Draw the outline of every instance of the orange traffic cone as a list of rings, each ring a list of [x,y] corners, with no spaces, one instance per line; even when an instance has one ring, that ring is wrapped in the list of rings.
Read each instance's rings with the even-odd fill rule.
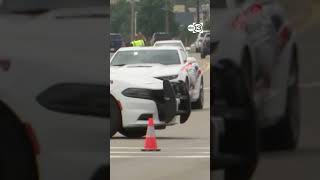
[[[144,149],[141,150],[144,151],[160,151],[160,149],[158,149],[156,139],[155,133],[154,122],[152,118],[149,118],[148,121],[147,133],[145,139]]]

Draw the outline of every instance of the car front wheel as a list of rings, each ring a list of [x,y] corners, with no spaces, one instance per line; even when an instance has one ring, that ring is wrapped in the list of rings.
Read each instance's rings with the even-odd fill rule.
[[[120,133],[128,138],[140,138],[146,135],[146,130],[148,129],[144,128],[131,128],[125,129],[127,128],[123,128],[119,130]]]
[[[112,96],[110,99],[110,137],[114,136],[117,132],[119,129],[121,125],[122,117],[121,119],[121,114],[120,110],[116,101]]]
[[[1,180],[11,180],[16,179],[31,180],[38,179],[36,173],[37,175],[37,170],[36,163],[34,157],[34,153],[30,141],[27,137],[24,126],[17,121],[15,117],[12,115],[6,113],[1,115],[0,138],[1,143],[0,154],[0,174]]]
[[[192,108],[195,109],[203,109],[204,101],[204,90],[203,86],[204,82],[203,84],[203,79],[201,79],[201,82],[199,92],[200,90],[199,95],[199,99],[198,97],[197,101],[193,102],[192,104]]]

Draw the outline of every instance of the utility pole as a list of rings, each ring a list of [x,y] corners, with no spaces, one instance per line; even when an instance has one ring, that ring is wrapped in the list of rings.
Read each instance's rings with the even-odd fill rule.
[[[134,39],[135,27],[134,23],[135,19],[135,0],[130,0],[131,8],[131,40],[132,40]]]
[[[196,9],[197,17],[197,23],[200,23],[200,11],[199,13],[200,9],[200,2],[199,1],[201,0],[197,0],[197,5]]]
[[[137,13],[138,13],[136,10],[134,18],[135,19],[134,22],[134,34],[137,34]]]
[[[168,0],[165,0],[165,30],[168,34],[169,32],[169,9]]]

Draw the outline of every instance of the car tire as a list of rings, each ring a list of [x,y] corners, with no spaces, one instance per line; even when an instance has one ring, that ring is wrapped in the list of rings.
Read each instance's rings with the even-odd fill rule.
[[[125,129],[127,128],[123,128],[119,130],[119,134],[120,133],[128,138],[140,138],[146,135],[146,132],[147,128],[131,128]]]
[[[293,58],[293,60],[290,66],[287,95],[286,110],[285,114],[276,125],[263,129],[263,135],[262,133],[263,141],[263,148],[266,150],[295,150],[297,147],[299,138],[300,130],[300,94],[298,85],[299,83],[299,75],[298,62],[297,58]]]
[[[200,87],[200,92],[199,97],[196,101],[191,104],[192,105],[192,109],[203,109],[204,101],[204,92],[203,85],[204,87],[203,79],[202,77]]]
[[[110,97],[110,137],[114,136],[117,133],[121,126],[122,122],[121,112],[115,99],[116,98]]]
[[[201,52],[201,56],[200,54],[201,59],[204,59],[206,56],[204,52],[202,50]]]
[[[225,126],[225,131],[224,135],[220,137],[220,152],[227,154],[231,154],[232,156],[239,157],[243,160],[236,165],[230,166],[225,168],[225,180],[249,180],[252,176],[257,166],[260,151],[259,142],[259,130],[257,116],[255,113],[252,94],[252,84],[251,67],[249,62],[250,56],[246,52],[240,69],[230,61],[225,64],[225,69],[223,81],[224,90],[228,89],[227,94],[227,103],[229,107],[243,115],[238,115],[224,118]]]
[[[0,174],[1,180],[11,180],[16,179],[31,180],[38,179],[37,174],[37,168],[32,146],[30,141],[26,134],[26,129],[11,113],[6,113],[1,115],[0,138],[1,143],[0,154],[0,165],[1,163]]]

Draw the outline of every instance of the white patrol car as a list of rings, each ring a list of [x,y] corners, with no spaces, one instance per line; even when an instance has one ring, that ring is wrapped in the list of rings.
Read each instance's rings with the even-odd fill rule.
[[[216,25],[212,32],[211,47],[212,55],[211,64],[213,69],[212,73],[213,85],[212,119],[217,131],[219,147],[214,144],[212,149],[216,148],[213,158],[214,168],[226,168],[225,174],[228,179],[250,179],[258,162],[260,149],[285,150],[295,150],[299,143],[300,115],[299,70],[299,59],[298,44],[295,37],[295,32],[280,5],[276,0],[217,0],[215,4],[211,7],[215,14],[211,19],[211,24]]]
[[[113,122],[115,118],[112,118],[112,131],[111,135],[117,131],[128,137],[144,136],[148,118],[153,117],[155,121],[156,128],[164,128],[168,125],[176,124],[174,115],[181,115],[180,122],[185,122],[189,116],[190,112],[190,104],[192,103],[194,107],[202,108],[203,104],[203,79],[201,69],[197,66],[193,66],[194,59],[186,57],[183,51],[176,47],[141,47],[137,48],[132,47],[128,48],[120,48],[112,57],[110,64],[111,88],[110,90],[112,98],[115,102],[118,121]],[[164,102],[167,93],[171,94],[170,98],[176,99],[176,108],[167,108],[175,106],[163,106]],[[163,85],[166,81],[168,86]]]

